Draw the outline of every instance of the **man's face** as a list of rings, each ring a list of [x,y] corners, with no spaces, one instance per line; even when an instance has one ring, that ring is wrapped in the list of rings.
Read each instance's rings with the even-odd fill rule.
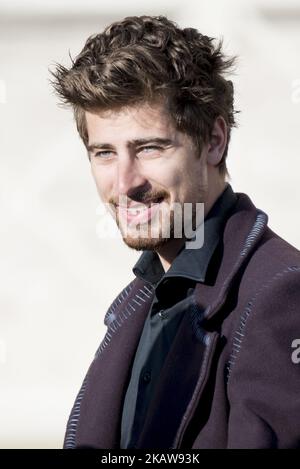
[[[132,106],[115,111],[107,111],[99,113],[85,112],[89,140],[88,145],[92,173],[101,199],[104,203],[109,203],[124,241],[129,247],[139,250],[157,250],[174,238],[174,203],[183,207],[183,203],[192,203],[194,215],[196,202],[204,202],[207,189],[206,146],[204,146],[200,157],[190,137],[176,129],[163,104],[145,104],[144,105]],[[170,232],[164,230],[169,224]]]

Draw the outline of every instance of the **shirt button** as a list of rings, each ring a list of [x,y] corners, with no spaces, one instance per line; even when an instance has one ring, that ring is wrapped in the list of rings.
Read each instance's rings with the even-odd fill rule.
[[[146,383],[150,382],[151,378],[151,373],[149,372],[145,372],[143,375],[143,381]]]
[[[166,311],[162,310],[158,313],[162,320],[163,319],[167,319],[168,317],[168,313]]]

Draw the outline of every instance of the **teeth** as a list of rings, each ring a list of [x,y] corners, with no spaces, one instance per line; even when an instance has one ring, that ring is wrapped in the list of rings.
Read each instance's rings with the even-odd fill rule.
[[[158,203],[156,202],[150,202],[150,203],[146,205],[142,205],[137,207],[131,208],[127,208],[127,212],[133,215],[136,215],[150,208],[152,204]]]
[[[149,208],[147,207],[143,207],[141,208],[137,208],[139,209],[133,208],[135,209],[131,208],[127,209],[128,212],[135,215],[136,214],[137,214]]]

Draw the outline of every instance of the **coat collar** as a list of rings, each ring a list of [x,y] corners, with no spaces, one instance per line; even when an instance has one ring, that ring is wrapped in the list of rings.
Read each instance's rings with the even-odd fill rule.
[[[184,245],[172,263],[169,270],[165,273],[157,253],[153,251],[144,251],[132,269],[134,274],[140,278],[150,283],[154,286],[159,289],[166,278],[175,277],[182,277],[193,280],[197,282],[205,282],[207,270],[213,254],[219,242],[226,219],[233,208],[237,201],[237,196],[228,182],[222,193],[215,202],[205,218],[204,223],[204,237],[203,244],[200,248],[194,249],[187,249]]]
[[[256,208],[249,197],[245,194],[241,193],[237,193],[238,197],[238,202],[235,210],[228,220],[225,227],[223,237],[219,262],[219,268],[211,286],[209,286],[198,283],[195,290],[196,303],[203,309],[203,314],[207,320],[213,317],[222,306],[226,300],[229,289],[242,266],[249,257],[262,237],[267,227],[268,217],[266,213]]]

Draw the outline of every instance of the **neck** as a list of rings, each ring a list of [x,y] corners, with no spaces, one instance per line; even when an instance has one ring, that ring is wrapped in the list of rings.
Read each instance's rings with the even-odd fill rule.
[[[171,240],[159,249],[157,252],[158,255],[165,272],[168,271],[173,261],[176,257],[179,251],[182,247],[185,242],[185,238],[176,238]],[[214,187],[213,190],[208,191],[204,204],[204,218],[206,216],[216,201],[225,189],[226,183],[224,180],[223,183],[219,185]]]
[[[182,238],[177,238],[170,240],[165,246],[161,247],[157,253],[165,272],[169,269],[173,261],[182,247],[185,242],[186,241]]]

